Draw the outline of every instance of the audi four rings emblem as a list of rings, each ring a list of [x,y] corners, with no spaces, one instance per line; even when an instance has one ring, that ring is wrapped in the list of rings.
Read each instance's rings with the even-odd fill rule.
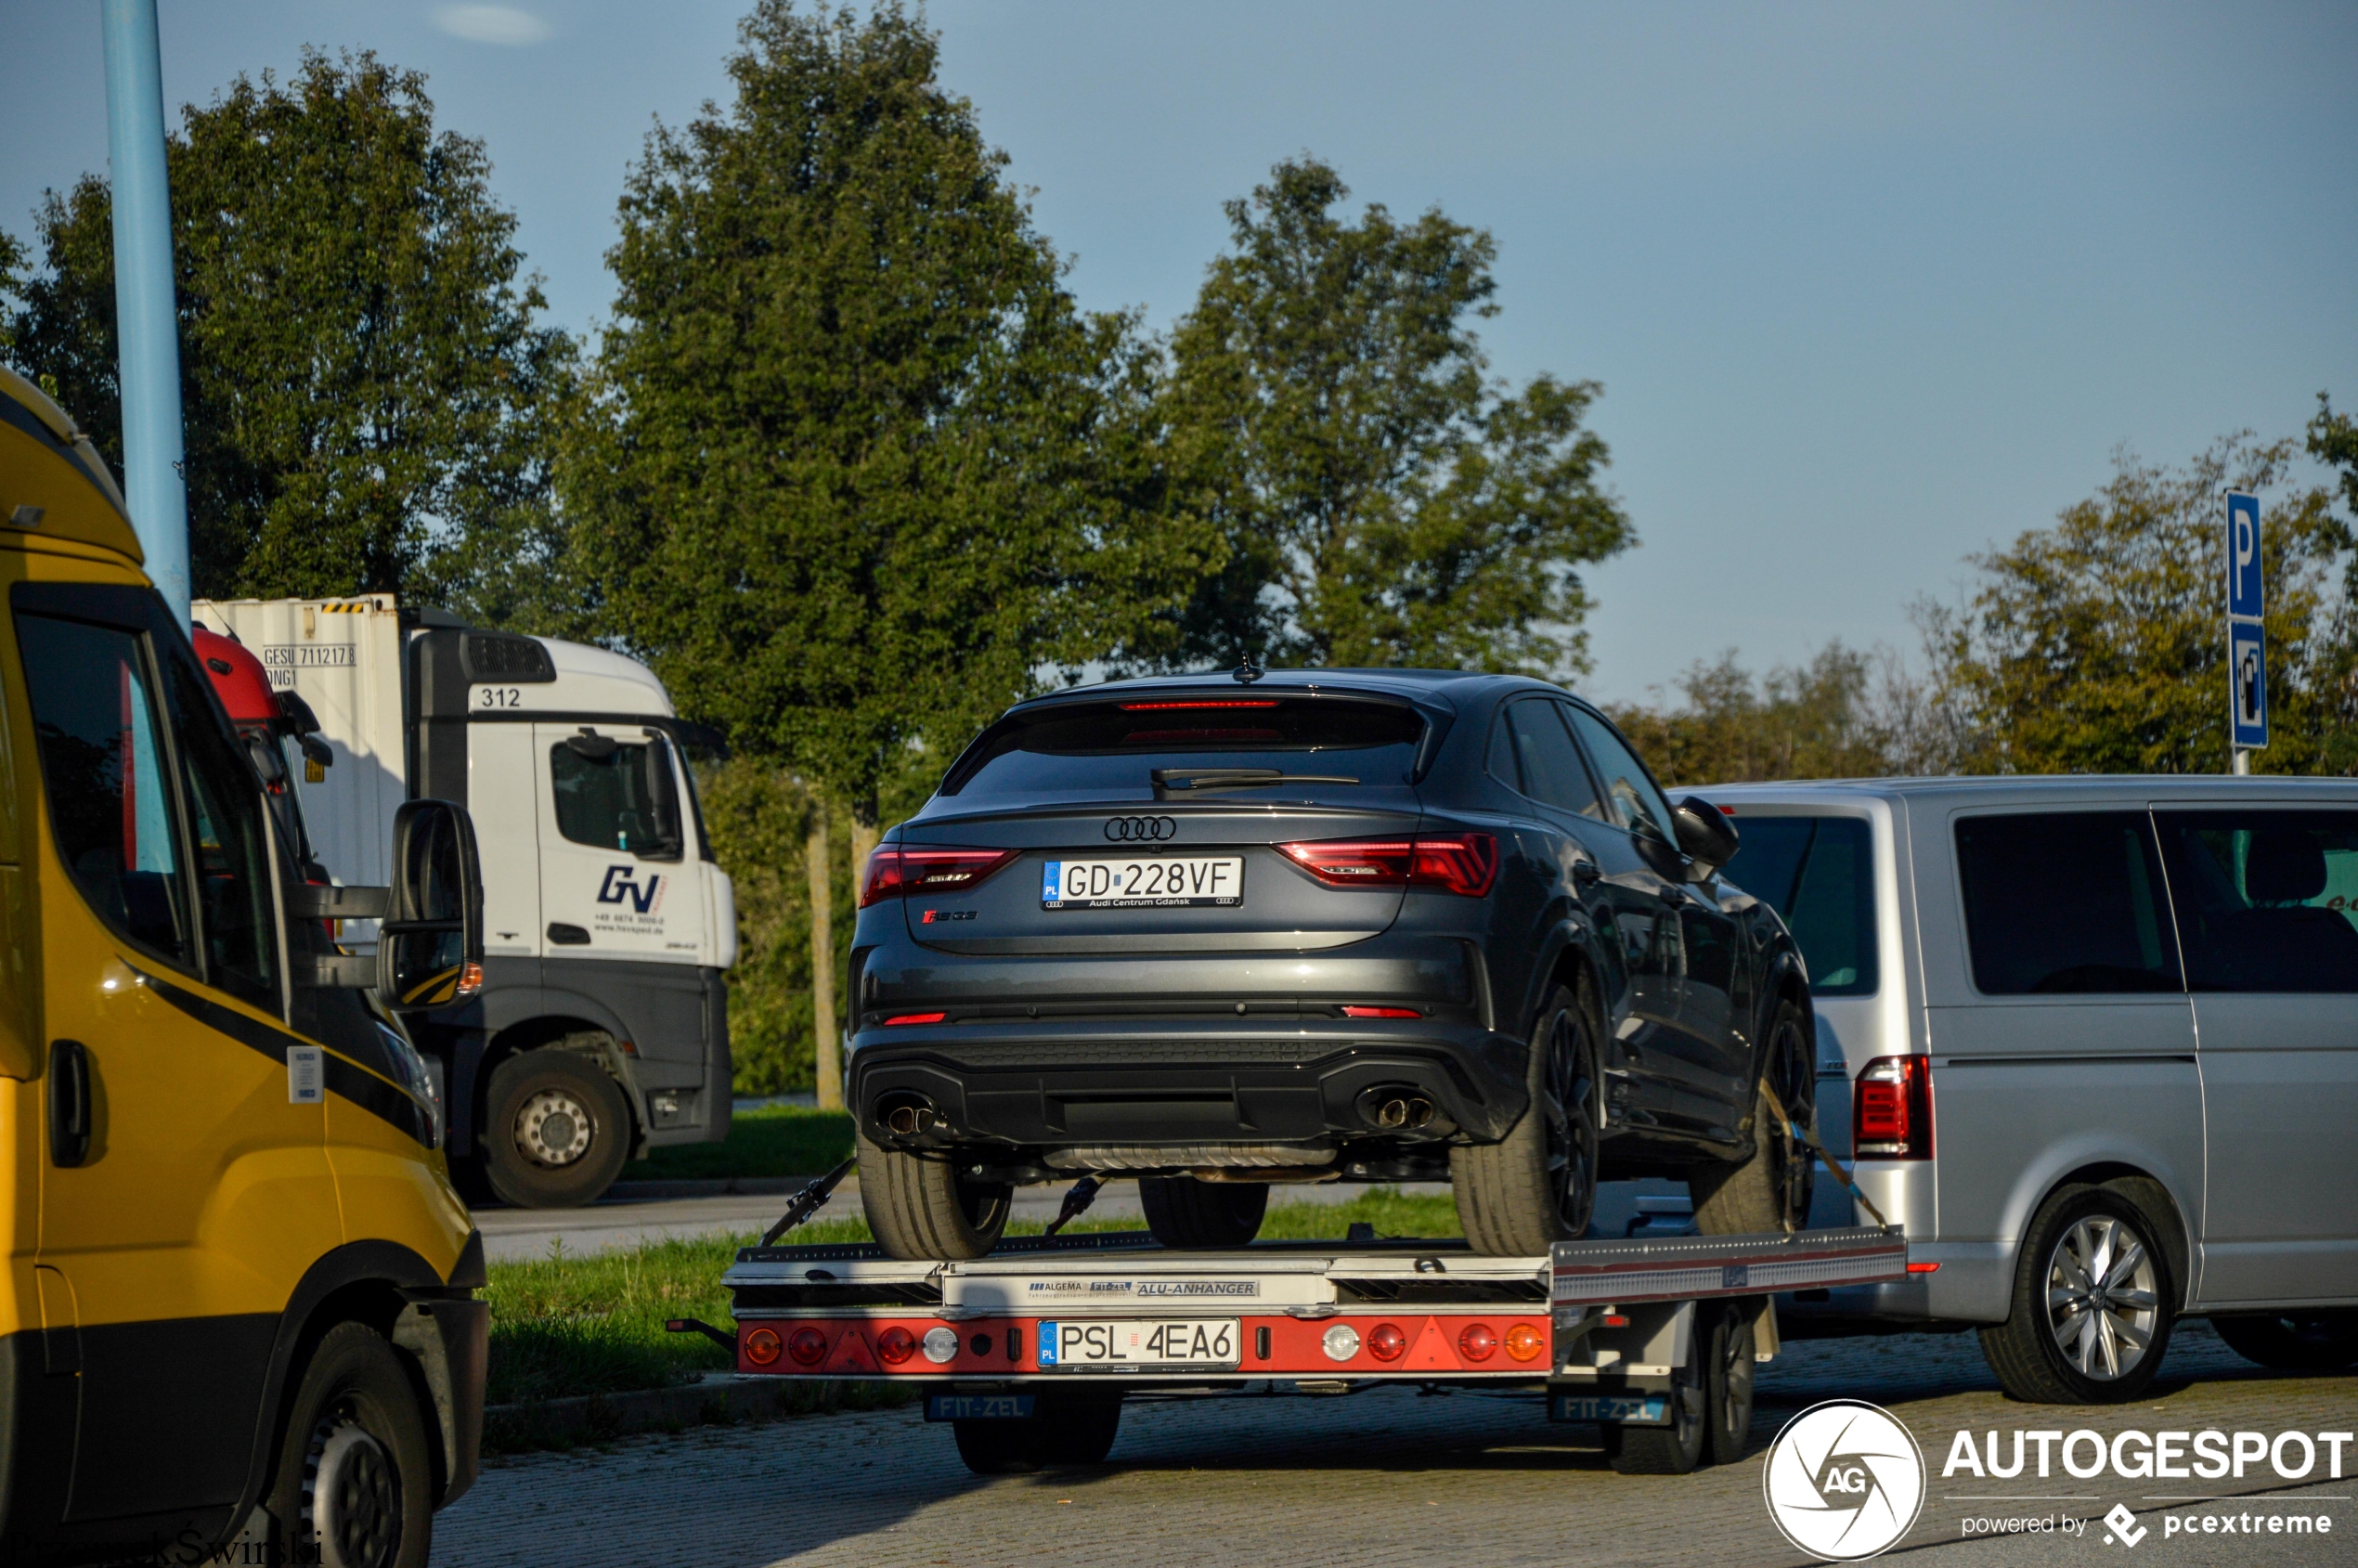
[[[1177,830],[1176,819],[1167,816],[1153,817],[1132,816],[1108,819],[1104,825],[1104,835],[1109,840],[1120,842],[1134,842],[1172,839],[1175,837]]]

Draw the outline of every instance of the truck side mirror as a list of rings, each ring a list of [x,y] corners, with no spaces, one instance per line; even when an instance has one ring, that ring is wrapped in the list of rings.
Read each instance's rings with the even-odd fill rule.
[[[393,839],[393,881],[386,917],[379,928],[378,991],[388,1008],[411,1009],[445,1004],[480,987],[483,949],[483,894],[479,853],[470,816],[464,808],[446,800],[421,799],[406,802],[396,810]]]
[[[1676,804],[1673,812],[1678,848],[1693,864],[1694,879],[1701,881],[1733,859],[1739,848],[1739,836],[1727,815],[1701,797],[1690,796]]]

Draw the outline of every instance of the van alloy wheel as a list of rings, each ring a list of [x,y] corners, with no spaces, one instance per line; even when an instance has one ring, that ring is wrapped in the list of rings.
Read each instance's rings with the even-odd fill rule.
[[[576,1162],[590,1147],[594,1123],[591,1113],[572,1095],[561,1088],[546,1088],[534,1095],[520,1109],[514,1121],[513,1136],[519,1151],[535,1163],[551,1168],[561,1168]]]
[[[2099,1212],[2079,1219],[2059,1237],[2047,1263],[2047,1307],[2050,1328],[2065,1357],[2082,1376],[2109,1382],[2135,1372],[2150,1350],[2160,1300],[2150,1248],[2123,1220]]]

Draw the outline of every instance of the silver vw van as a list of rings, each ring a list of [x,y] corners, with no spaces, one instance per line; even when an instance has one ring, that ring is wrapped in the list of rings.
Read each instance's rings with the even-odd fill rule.
[[[1725,875],[1782,913],[1807,961],[1816,1005],[1820,1132],[1878,1211],[1909,1233],[1913,1270],[1903,1283],[1803,1295],[1794,1308],[1839,1317],[1974,1323],[2000,1382],[2016,1397],[2052,1404],[2133,1399],[2157,1370],[2175,1316],[2206,1315],[2235,1351],[2264,1365],[2326,1369],[2358,1362],[2358,781],[2269,778],[2015,777],[1726,785],[1705,793],[1737,823],[1743,846]],[[1833,1181],[1820,1181],[1814,1224],[1872,1223]]]

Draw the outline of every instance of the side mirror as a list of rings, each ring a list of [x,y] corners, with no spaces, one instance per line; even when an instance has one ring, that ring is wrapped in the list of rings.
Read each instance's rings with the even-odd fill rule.
[[[381,999],[391,1008],[410,1009],[443,1005],[480,988],[483,950],[483,895],[479,854],[471,819],[464,808],[447,800],[422,799],[404,803],[395,814],[393,842],[394,878],[385,919],[380,927],[377,984]]]
[[[1739,835],[1727,815],[1701,797],[1690,796],[1676,804],[1673,812],[1678,849],[1693,863],[1695,879],[1701,880],[1733,859],[1739,848]]]

